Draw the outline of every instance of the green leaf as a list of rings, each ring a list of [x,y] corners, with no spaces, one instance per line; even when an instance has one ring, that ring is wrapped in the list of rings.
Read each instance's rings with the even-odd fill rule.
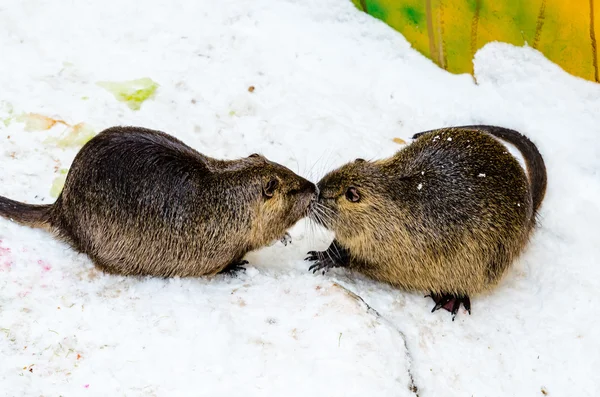
[[[45,140],[45,143],[51,143],[55,145],[60,148],[76,147],[78,148],[84,145],[96,135],[96,133],[91,126],[85,123],[78,123],[68,129],[66,133],[60,138],[49,138]]]
[[[66,179],[68,171],[68,169],[61,169],[59,172],[59,176],[58,176],[54,179],[51,187],[50,192],[51,197],[56,198],[60,195],[64,186]]]
[[[101,87],[112,93],[116,98],[118,100],[127,104],[130,109],[135,110],[139,110],[143,102],[154,96],[155,92],[160,85],[151,79],[146,77],[144,78],[119,82],[109,82],[105,81],[96,83]]]

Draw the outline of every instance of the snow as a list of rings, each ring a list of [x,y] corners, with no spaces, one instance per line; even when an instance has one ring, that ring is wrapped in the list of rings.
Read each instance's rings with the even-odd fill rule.
[[[597,293],[600,286],[600,250],[597,227],[600,222],[600,86],[569,75],[534,50],[492,42],[475,55],[475,77],[445,73],[415,51],[403,37],[384,24],[356,10],[349,0],[235,0],[57,1],[5,0],[0,7],[0,118],[6,119],[11,105],[15,113],[31,112],[75,123],[84,122],[99,131],[112,125],[129,124],[165,130],[206,154],[220,158],[234,158],[259,152],[316,181],[328,170],[356,158],[384,158],[400,148],[392,138],[409,139],[414,133],[444,126],[485,123],[521,130],[537,144],[547,163],[549,185],[539,218],[541,223],[528,248],[495,291],[472,299],[472,316],[461,310],[453,323],[448,312],[430,313],[432,302],[419,293],[404,292],[337,269],[323,276],[307,272],[306,251],[326,248],[332,236],[301,221],[291,232],[292,244],[276,244],[248,255],[248,271],[236,278],[158,280],[107,276],[94,269],[89,259],[43,233],[0,219],[0,389],[2,395],[253,396],[414,396],[413,379],[419,396],[556,396],[596,396],[600,390],[600,326]],[[78,149],[60,149],[44,140],[61,135],[66,126],[57,124],[48,131],[26,131],[23,122],[0,123],[0,195],[37,204],[53,202],[49,194],[53,179],[70,164]],[[99,81],[120,81],[148,77],[161,84],[155,97],[134,112],[95,83]]]

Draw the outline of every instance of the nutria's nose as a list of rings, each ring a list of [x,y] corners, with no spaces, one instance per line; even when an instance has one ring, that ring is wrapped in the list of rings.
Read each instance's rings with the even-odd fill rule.
[[[322,198],[322,194],[325,184],[323,180],[320,180],[316,185],[317,198],[320,199]]]
[[[309,181],[306,181],[302,186],[302,191],[308,193],[312,194],[311,201],[317,201],[319,193],[319,190],[317,186],[313,183]]]
[[[309,193],[313,193],[315,192],[317,188],[315,184],[309,181],[305,181],[301,186],[300,190],[303,192]]]

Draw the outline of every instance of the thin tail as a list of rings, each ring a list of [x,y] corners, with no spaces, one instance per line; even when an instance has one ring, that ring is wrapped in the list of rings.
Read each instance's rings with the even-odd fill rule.
[[[0,196],[0,216],[11,220],[23,225],[33,227],[44,227],[50,222],[50,210],[53,205],[35,205],[27,204],[16,201]]]
[[[539,209],[544,198],[547,184],[547,174],[544,161],[536,145],[524,135],[514,130],[502,127],[486,125],[469,125],[465,126],[451,127],[453,129],[473,129],[483,131],[514,145],[522,154],[525,161],[531,188],[534,213]],[[414,139],[423,134],[430,131],[415,134]]]
[[[547,184],[547,174],[544,160],[536,145],[528,138],[524,135],[514,130],[506,128],[494,126],[483,125],[481,126],[467,126],[463,128],[474,128],[482,130],[496,137],[513,144],[522,154],[524,158],[530,182],[532,192],[533,206],[534,211],[537,212],[545,196]]]

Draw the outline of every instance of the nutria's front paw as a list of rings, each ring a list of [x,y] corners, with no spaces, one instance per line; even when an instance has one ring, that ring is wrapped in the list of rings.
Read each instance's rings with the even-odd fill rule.
[[[328,248],[326,251],[310,251],[305,259],[306,261],[317,262],[309,267],[309,271],[315,273],[321,270],[323,275],[328,270],[335,267],[345,267],[349,265],[350,258],[348,250],[342,248],[335,240]]]
[[[326,271],[335,267],[344,267],[348,266],[347,258],[336,256],[327,251],[310,251],[307,257],[303,260],[315,263],[308,268],[309,273],[311,271],[314,273],[321,271],[324,275]]]
[[[281,237],[280,241],[284,246],[286,246],[292,242],[292,239],[290,234],[286,232],[282,238]]]
[[[453,322],[462,302],[464,307],[468,312],[470,316],[471,313],[470,300],[469,296],[465,295],[439,294],[430,293],[432,294],[426,295],[426,297],[431,297],[435,304],[435,305],[431,312],[433,312],[441,308],[442,308],[452,313],[452,320]]]
[[[321,270],[323,275],[328,270],[335,267],[341,267],[346,265],[340,263],[336,261],[331,257],[327,255],[327,251],[319,251],[321,252],[314,251],[310,251],[305,259],[307,261],[316,262],[309,267],[309,271],[313,271],[313,274]]]
[[[242,260],[238,261],[235,261],[226,266],[223,270],[220,271],[219,274],[228,274],[232,276],[235,276],[238,272],[242,271],[245,272],[246,270],[245,265],[249,263],[247,260]]]

